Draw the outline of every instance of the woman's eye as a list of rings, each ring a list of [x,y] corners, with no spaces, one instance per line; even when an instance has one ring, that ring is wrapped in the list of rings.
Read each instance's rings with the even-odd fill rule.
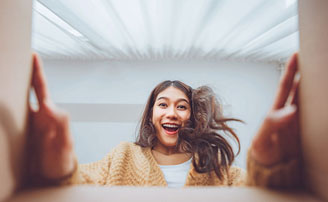
[[[187,109],[187,107],[183,105],[180,105],[179,104],[178,109]]]
[[[165,107],[168,106],[164,103],[161,103],[157,105],[161,107]]]

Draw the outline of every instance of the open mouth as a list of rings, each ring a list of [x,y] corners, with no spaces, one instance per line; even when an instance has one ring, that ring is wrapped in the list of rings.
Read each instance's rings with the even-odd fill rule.
[[[162,124],[162,126],[164,129],[165,130],[170,134],[175,134],[178,130],[180,127],[180,125],[174,124]]]

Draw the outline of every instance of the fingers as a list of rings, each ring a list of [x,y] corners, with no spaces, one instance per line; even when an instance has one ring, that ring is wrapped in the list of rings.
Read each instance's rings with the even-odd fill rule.
[[[61,143],[70,149],[73,145],[72,137],[70,133],[69,124],[70,119],[68,113],[64,111],[61,111],[59,116],[58,123],[58,125],[61,127],[57,127],[58,139]]]
[[[42,141],[43,149],[56,148],[72,148],[72,138],[70,134],[69,125],[69,117],[68,113],[62,110],[56,108],[52,109],[46,109],[47,105],[45,105],[45,108],[36,112],[32,112],[34,116],[30,119],[34,122],[32,126],[34,129],[33,133],[38,140]]]
[[[269,121],[272,128],[275,128],[271,130],[274,130],[279,129],[285,126],[285,124],[288,124],[294,116],[297,110],[297,107],[294,105],[289,105],[272,113],[269,117]],[[275,130],[274,132],[276,132]]]
[[[49,92],[47,86],[46,80],[42,67],[41,61],[37,55],[38,54],[33,54],[33,65],[32,84],[33,89],[34,87],[35,92],[40,108],[42,108],[45,102],[48,101],[49,101]]]
[[[281,109],[270,112],[266,118],[265,119],[256,137],[257,141],[261,143],[261,144],[268,145],[272,143],[272,135],[277,133],[280,129],[285,128],[287,124],[291,123],[291,122],[296,115],[296,113],[297,109],[295,105],[290,105]]]
[[[299,90],[300,78],[298,78],[294,83],[294,85],[292,91],[293,94],[292,94],[290,103],[295,105],[298,106],[298,100]]]
[[[282,108],[285,104],[290,94],[294,82],[294,78],[296,74],[298,69],[297,58],[297,53],[296,53],[294,54],[293,54],[286,66],[286,69],[284,73],[280,82],[276,97],[273,106],[273,110]]]

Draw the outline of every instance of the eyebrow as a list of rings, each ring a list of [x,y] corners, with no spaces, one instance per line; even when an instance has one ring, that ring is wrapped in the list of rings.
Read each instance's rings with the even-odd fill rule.
[[[177,102],[184,101],[189,104],[188,100],[184,99],[185,98],[181,98],[177,100]],[[156,100],[160,100],[163,99],[168,100],[168,98],[166,97],[160,97]]]

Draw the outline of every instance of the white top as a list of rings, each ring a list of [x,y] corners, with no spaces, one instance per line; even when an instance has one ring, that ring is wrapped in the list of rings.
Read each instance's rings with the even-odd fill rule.
[[[189,159],[189,160],[181,164],[175,165],[158,165],[162,171],[164,175],[166,181],[168,185],[168,187],[172,187],[176,188],[179,187],[183,187],[185,184],[192,160],[192,158]]]

